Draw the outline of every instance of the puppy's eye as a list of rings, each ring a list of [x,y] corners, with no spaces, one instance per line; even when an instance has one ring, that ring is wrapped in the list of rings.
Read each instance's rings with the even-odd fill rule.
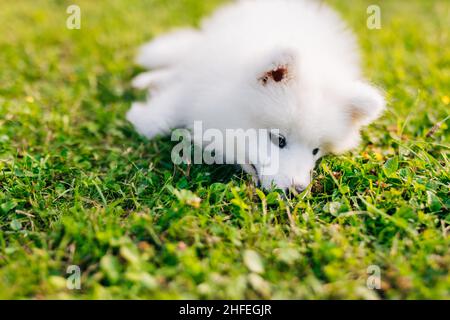
[[[276,82],[280,82],[286,77],[287,71],[286,69],[281,67],[282,68],[278,68],[272,71],[271,71],[270,75],[272,79]]]
[[[285,148],[287,144],[286,139],[283,135],[278,135],[270,133],[270,138],[272,142],[276,145],[278,145],[280,149],[281,149]]]
[[[287,67],[283,66],[280,66],[273,70],[266,72],[259,80],[264,84],[262,85],[266,85],[271,81],[278,83],[282,81],[288,77],[288,71]]]
[[[320,150],[321,149],[318,148],[314,149],[312,153],[313,153],[314,156],[318,154]]]

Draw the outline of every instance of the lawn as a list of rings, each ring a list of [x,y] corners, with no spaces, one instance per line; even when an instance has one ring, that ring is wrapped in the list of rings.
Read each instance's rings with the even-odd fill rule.
[[[308,191],[291,200],[285,199],[276,192],[263,192],[255,188],[249,177],[232,167],[220,166],[174,167],[170,159],[172,143],[169,139],[147,141],[137,135],[124,117],[132,101],[143,96],[130,88],[130,79],[140,71],[132,62],[138,45],[175,26],[194,25],[222,1],[179,0],[111,1],[18,0],[1,2],[0,11],[0,299],[94,298],[219,299],[257,298],[270,299],[383,299],[450,298],[450,189],[449,124],[450,90],[450,2],[446,0],[378,1],[382,11],[382,29],[370,30],[366,27],[367,7],[374,1],[327,1],[341,13],[358,35],[363,51],[365,72],[368,78],[385,89],[390,106],[383,117],[364,131],[364,140],[359,149],[339,157],[326,157],[317,165],[315,182]],[[81,30],[66,29],[66,8],[74,1],[82,8]],[[74,280],[71,265],[79,266],[81,289],[66,286]],[[366,284],[375,278],[379,270],[380,289],[372,290]]]

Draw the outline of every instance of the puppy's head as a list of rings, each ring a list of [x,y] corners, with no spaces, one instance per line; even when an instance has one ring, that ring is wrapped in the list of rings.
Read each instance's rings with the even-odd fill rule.
[[[248,80],[251,86],[246,88],[251,97],[245,101],[250,111],[248,115],[251,123],[255,127],[268,129],[267,141],[279,149],[275,158],[268,154],[261,156],[271,158],[253,164],[255,174],[264,188],[278,187],[278,188],[300,192],[310,184],[312,172],[317,161],[323,156],[330,153],[341,153],[357,146],[360,140],[360,131],[363,126],[367,125],[380,116],[385,107],[385,101],[379,90],[361,80],[357,73],[326,62],[317,57],[311,56],[305,58],[291,50],[283,50],[269,56],[266,62],[257,63],[252,78]],[[277,170],[266,175],[266,164],[270,162],[273,167],[275,161]]]

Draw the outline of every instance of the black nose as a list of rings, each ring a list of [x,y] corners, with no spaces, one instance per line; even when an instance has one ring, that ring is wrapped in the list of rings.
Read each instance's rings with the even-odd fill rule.
[[[306,188],[305,186],[299,184],[295,184],[290,187],[291,188],[286,188],[285,191],[286,195],[288,195],[290,197],[294,196],[303,192]]]

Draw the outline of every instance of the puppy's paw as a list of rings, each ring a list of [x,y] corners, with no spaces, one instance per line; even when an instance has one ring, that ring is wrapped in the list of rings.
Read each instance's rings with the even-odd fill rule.
[[[141,90],[148,89],[152,87],[152,85],[153,81],[150,73],[142,73],[134,78],[131,83],[133,88]]]
[[[133,88],[142,90],[147,89],[158,89],[162,88],[169,79],[171,75],[171,70],[161,70],[143,73],[135,77],[132,81],[132,86]]]
[[[141,47],[136,60],[137,64],[149,69],[170,67],[176,64],[182,58],[188,55],[190,50],[195,47],[195,46],[201,37],[199,31],[188,28],[179,30],[173,32],[159,37]]]
[[[127,120],[133,124],[137,132],[142,135],[150,139],[160,135],[164,135],[168,133],[167,120],[162,113],[160,114],[148,105],[144,103],[137,103],[133,103],[131,108],[128,112],[126,116]]]

